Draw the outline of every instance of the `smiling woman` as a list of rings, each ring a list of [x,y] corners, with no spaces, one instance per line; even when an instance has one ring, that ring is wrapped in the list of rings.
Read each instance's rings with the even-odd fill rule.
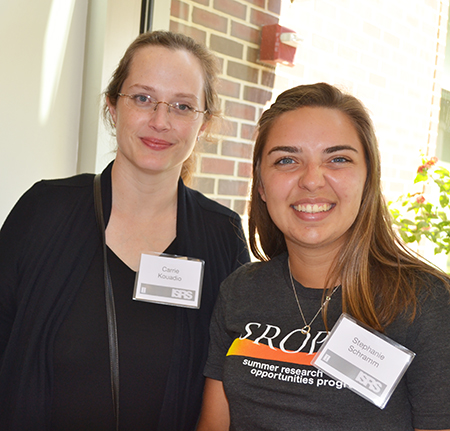
[[[204,87],[205,79],[201,61],[186,50],[174,50],[161,46],[150,46],[140,48],[135,54],[128,74],[117,94],[117,99],[108,95],[107,100],[110,115],[115,125],[118,146],[116,158],[112,173],[113,177],[119,171],[124,173],[130,170],[140,172],[144,175],[159,175],[163,181],[176,182],[181,173],[182,166],[191,155],[197,138],[204,130],[207,125],[207,113]],[[186,108],[189,115],[176,113],[175,104]],[[150,105],[151,109],[145,108],[143,100]]]
[[[2,430],[94,430],[98,431],[115,429],[192,431],[196,425],[200,409],[204,378],[202,374],[207,355],[209,322],[221,281],[249,258],[239,215],[185,186],[191,170],[189,161],[199,136],[207,132],[220,112],[216,85],[218,69],[216,58],[203,46],[184,35],[161,31],[142,34],[130,45],[117,68],[105,93],[104,111],[117,137],[117,158],[99,175],[83,174],[71,178],[38,182],[19,200],[0,231],[0,422]],[[163,295],[174,297],[192,292],[192,285],[150,286],[164,292],[157,299],[142,302],[133,291],[140,272],[156,270],[141,263],[148,254],[162,266],[170,259],[176,274],[177,263],[195,264],[204,261],[204,269],[195,288],[202,293],[197,308],[182,308],[182,301],[173,301],[174,306],[165,305]],[[163,281],[182,282],[182,276],[165,276]]]
[[[300,250],[306,248],[310,254],[315,249],[322,255],[327,254],[332,257],[347,239],[349,229],[358,214],[367,172],[363,147],[351,122],[347,116],[338,110],[318,107],[304,107],[281,115],[274,124],[269,132],[260,165],[261,177],[259,192],[275,225],[281,230],[288,247]],[[323,286],[326,280],[317,280],[318,286]]]
[[[211,343],[205,374],[208,378],[205,385],[203,409],[198,431],[239,430],[316,430],[339,431],[346,429],[404,431],[423,429],[448,430],[450,426],[450,370],[446,362],[450,354],[450,287],[447,275],[428,265],[405,249],[394,234],[381,191],[380,162],[376,139],[371,121],[361,101],[325,83],[295,87],[282,93],[259,121],[253,161],[253,180],[249,220],[250,243],[253,253],[263,261],[241,267],[224,281],[211,324]],[[311,361],[343,311],[413,351],[416,355],[383,411],[312,366]]]

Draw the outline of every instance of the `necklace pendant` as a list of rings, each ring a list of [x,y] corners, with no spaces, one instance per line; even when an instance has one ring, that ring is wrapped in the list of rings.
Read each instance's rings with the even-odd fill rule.
[[[310,333],[311,327],[309,325],[305,325],[300,331],[302,334],[306,335]]]

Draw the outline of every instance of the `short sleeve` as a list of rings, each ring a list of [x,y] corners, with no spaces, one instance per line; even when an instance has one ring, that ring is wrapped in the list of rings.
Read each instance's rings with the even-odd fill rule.
[[[408,336],[407,345],[417,354],[406,374],[406,379],[412,410],[414,427],[420,429],[450,429],[450,297],[449,293],[441,283],[436,283],[435,288],[424,300],[419,308],[417,317],[411,326]]]
[[[226,302],[223,291],[226,286],[227,280],[225,280],[222,285],[220,294],[214,309],[211,321],[210,330],[210,344],[208,357],[204,372],[205,377],[208,377],[213,379],[222,381],[224,363],[227,352],[232,343],[234,338],[226,331],[226,318],[225,314],[226,306]]]

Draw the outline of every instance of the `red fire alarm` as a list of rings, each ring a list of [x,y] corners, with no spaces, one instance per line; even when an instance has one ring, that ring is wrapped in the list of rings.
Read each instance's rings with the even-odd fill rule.
[[[301,40],[294,31],[278,24],[273,24],[271,25],[266,25],[262,27],[260,54],[260,61],[267,64],[275,65],[279,63],[290,66],[294,66],[294,59],[297,45]]]

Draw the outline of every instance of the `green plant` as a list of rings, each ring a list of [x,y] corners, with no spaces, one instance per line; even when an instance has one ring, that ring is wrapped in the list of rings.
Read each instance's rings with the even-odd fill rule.
[[[418,168],[414,183],[423,183],[422,191],[415,193],[402,196],[394,203],[390,202],[389,206],[394,222],[403,241],[407,243],[419,242],[424,237],[433,242],[435,246],[434,253],[437,254],[443,252],[450,254],[450,212],[448,207],[450,199],[450,172],[443,167],[437,164],[438,160],[435,156],[429,159],[424,157],[422,160],[422,165]],[[434,189],[437,191],[437,185],[439,192],[434,199],[431,192],[425,199],[425,189]],[[414,217],[407,218],[409,214]],[[398,209],[399,205],[403,210]]]

